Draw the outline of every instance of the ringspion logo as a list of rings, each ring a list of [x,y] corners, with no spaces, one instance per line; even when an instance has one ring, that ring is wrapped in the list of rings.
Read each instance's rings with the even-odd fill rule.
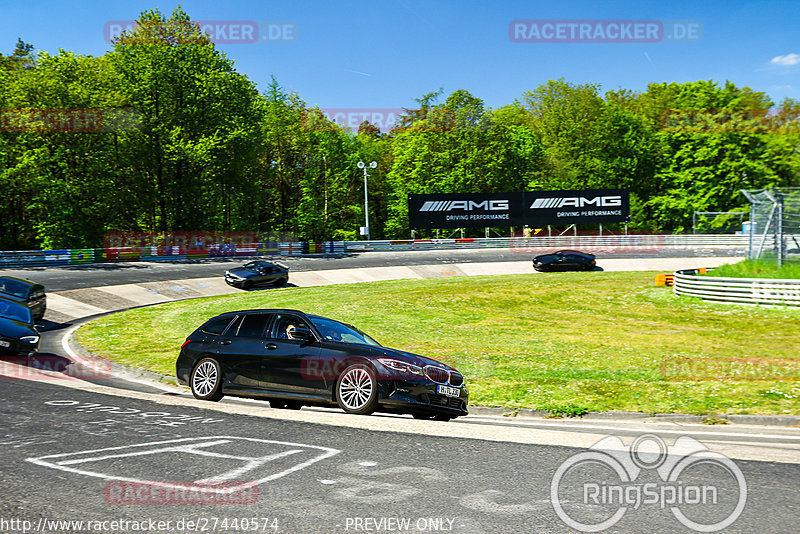
[[[668,510],[679,523],[688,528],[700,532],[715,532],[731,526],[742,513],[747,501],[747,484],[739,467],[728,457],[709,450],[704,444],[688,436],[679,437],[670,447],[660,437],[647,433],[636,438],[630,446],[625,446],[621,439],[615,436],[604,438],[586,451],[573,455],[558,467],[551,482],[551,502],[559,518],[568,526],[581,532],[599,532],[613,527],[628,513],[644,509],[650,514],[660,510]]]

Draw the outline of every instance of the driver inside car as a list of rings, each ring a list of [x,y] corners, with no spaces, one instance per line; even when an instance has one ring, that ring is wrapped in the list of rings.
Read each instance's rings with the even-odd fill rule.
[[[285,333],[285,337],[290,340],[298,340],[301,338],[295,337],[294,333],[297,327],[298,326],[292,323],[290,323],[286,326]]]
[[[334,328],[328,325],[323,325],[320,330],[323,336],[326,340],[331,341],[342,341],[342,337],[340,332]]]

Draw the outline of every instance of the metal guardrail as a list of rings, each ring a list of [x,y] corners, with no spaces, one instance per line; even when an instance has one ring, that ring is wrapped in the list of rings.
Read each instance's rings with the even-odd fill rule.
[[[724,277],[698,276],[698,270],[675,271],[673,290],[676,295],[684,295],[698,297],[706,301],[765,306],[800,306],[800,279],[729,278]]]
[[[164,246],[115,247],[91,249],[71,249],[24,251],[0,251],[0,268],[70,265],[86,263],[153,261],[170,261],[210,257],[257,256],[274,255],[341,254],[346,252],[397,251],[441,249],[505,248],[520,253],[529,253],[560,249],[579,249],[594,253],[613,252],[630,252],[656,254],[666,249],[724,248],[745,251],[748,244],[748,235],[714,234],[695,235],[578,235],[484,238],[458,238],[444,239],[313,242],[254,243],[244,244],[216,244],[203,247]]]
[[[748,235],[724,234],[711,234],[689,235],[623,235],[583,236],[579,235],[483,238],[465,238],[404,240],[346,241],[345,246],[348,251],[393,251],[439,249],[488,248],[508,248],[523,252],[529,250],[567,248],[586,249],[590,252],[611,249],[651,250],[656,252],[664,249],[683,248],[732,248],[746,250],[748,243]]]
[[[257,256],[275,255],[288,256],[323,254],[345,254],[345,245],[343,241],[335,242],[299,242],[232,244],[215,244],[204,247],[164,246],[114,247],[90,249],[73,249],[18,251],[0,251],[0,268],[60,266],[95,263],[153,261],[170,261],[216,257]]]

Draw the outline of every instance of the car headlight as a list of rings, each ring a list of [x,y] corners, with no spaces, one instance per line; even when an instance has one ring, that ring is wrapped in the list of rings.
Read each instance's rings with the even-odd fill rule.
[[[403,361],[391,359],[377,359],[380,363],[389,368],[396,371],[422,376],[423,372],[421,367]]]
[[[39,339],[40,339],[39,336],[33,335],[30,336],[24,336],[20,338],[19,337],[20,341],[31,344],[35,344],[38,343]]]

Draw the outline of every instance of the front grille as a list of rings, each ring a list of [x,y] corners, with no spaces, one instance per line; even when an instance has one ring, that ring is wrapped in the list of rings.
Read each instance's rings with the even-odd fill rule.
[[[461,399],[449,397],[442,395],[432,393],[428,395],[429,401],[432,406],[442,406],[455,409],[464,410],[464,403]]]
[[[450,375],[450,384],[453,386],[460,387],[463,383],[463,376],[459,373],[455,372],[451,372]]]
[[[424,367],[424,372],[426,377],[433,381],[441,384],[445,384],[448,382],[450,373],[446,370],[439,367],[429,365]]]

